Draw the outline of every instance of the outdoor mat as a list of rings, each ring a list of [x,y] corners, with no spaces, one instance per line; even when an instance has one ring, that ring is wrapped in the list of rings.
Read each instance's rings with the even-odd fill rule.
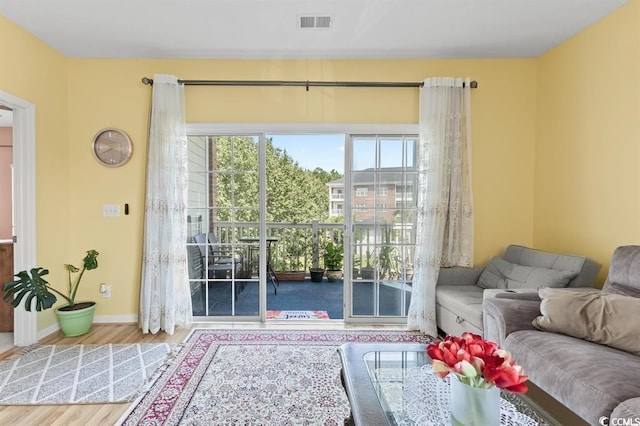
[[[336,349],[345,342],[390,343],[426,343],[430,340],[428,336],[415,332],[391,330],[234,330],[194,329],[175,358],[145,394],[131,406],[118,423],[125,425],[147,425],[151,424],[174,425],[256,425],[269,424],[342,425],[351,411],[340,380],[341,364]]]
[[[282,310],[284,311],[276,310],[268,310],[266,313],[266,320],[273,319],[298,320],[309,320],[326,319],[330,319],[326,311],[298,311]]]
[[[87,404],[129,402],[139,397],[158,374],[176,345],[148,343],[144,344],[70,345],[39,345],[28,348],[24,353],[0,362],[0,405],[71,404]]]

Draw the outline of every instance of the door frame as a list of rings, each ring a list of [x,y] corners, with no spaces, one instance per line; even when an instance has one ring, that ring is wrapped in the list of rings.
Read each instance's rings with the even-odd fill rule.
[[[271,134],[345,134],[347,138],[354,134],[418,134],[418,123],[404,124],[318,123],[187,123],[187,134],[200,135],[209,134],[232,135],[261,135],[260,137]],[[371,317],[363,318],[353,317],[351,310],[351,268],[344,268],[343,317],[344,324],[372,324]],[[263,283],[261,277],[260,288],[261,299],[260,306],[261,315],[260,321],[265,322],[264,313],[266,309],[266,278]],[[348,163],[351,159],[345,144],[345,154],[344,163],[345,176],[348,169]],[[265,242],[261,242],[260,260],[266,262]],[[263,212],[264,207],[261,202],[261,235],[265,235]],[[349,247],[351,232],[345,232],[344,247]],[[373,322],[401,323],[401,321],[383,319]],[[350,264],[351,260],[349,254],[345,253],[345,265]],[[350,219],[345,215],[345,227],[350,226]],[[350,195],[345,193],[345,202],[350,202]],[[265,200],[265,194],[261,194],[261,200]],[[261,263],[260,268],[267,267]],[[263,150],[265,144],[261,143]],[[349,210],[345,208],[345,214]]]
[[[37,263],[36,200],[36,154],[35,105],[9,93],[0,91],[0,103],[13,109],[13,163],[14,167],[13,208],[15,221],[14,226],[14,271],[18,271],[28,269]],[[37,343],[37,313],[34,311],[28,312],[21,306],[14,309],[14,346],[26,346]]]

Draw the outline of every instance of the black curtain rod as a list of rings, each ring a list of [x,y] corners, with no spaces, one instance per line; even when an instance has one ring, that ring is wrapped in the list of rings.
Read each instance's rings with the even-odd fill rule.
[[[338,81],[333,82],[323,81],[291,81],[229,80],[177,80],[180,84],[196,86],[291,86],[304,87],[308,90],[311,87],[375,87],[398,88],[416,88],[424,86],[422,82],[417,83],[407,82],[370,82]],[[153,79],[142,77],[142,83],[146,85],[153,85]],[[470,88],[478,88],[478,84],[475,80],[470,82]]]

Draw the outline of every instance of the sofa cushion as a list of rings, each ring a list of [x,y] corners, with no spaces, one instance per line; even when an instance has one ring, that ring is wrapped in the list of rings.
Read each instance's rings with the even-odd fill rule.
[[[613,409],[622,401],[637,397],[640,393],[640,358],[630,353],[564,335],[533,330],[521,330],[510,333],[501,346],[510,352],[516,363],[522,366],[525,374],[539,387],[586,420],[591,424],[597,425],[601,416],[610,416]]]
[[[457,315],[482,330],[482,313],[483,289],[476,286],[438,286],[436,289],[436,303],[446,308]]]
[[[542,267],[552,269],[567,271],[574,271],[578,274],[568,283],[568,287],[592,287],[598,275],[600,269],[600,265],[591,259],[582,256],[549,252],[517,245],[509,245],[502,257],[509,262],[525,266]]]
[[[640,246],[621,246],[616,248],[613,254],[605,288],[606,291],[607,284],[615,283],[619,287],[627,287],[640,293]]]
[[[538,267],[520,265],[512,263],[498,257],[493,257],[480,276],[477,285],[484,288],[519,289],[524,288],[535,289],[543,287],[565,287],[573,277],[577,276],[577,272]]]
[[[540,307],[541,315],[533,320],[532,325],[540,330],[560,333],[619,349],[640,355],[640,342],[638,338],[637,322],[633,320],[640,311],[640,299],[634,297],[603,293],[597,290],[589,292],[577,292],[567,289],[544,288],[539,290],[539,294],[542,299]]]

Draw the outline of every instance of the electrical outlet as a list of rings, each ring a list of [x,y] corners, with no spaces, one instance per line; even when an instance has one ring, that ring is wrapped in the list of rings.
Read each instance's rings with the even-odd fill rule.
[[[107,284],[104,283],[100,285],[100,292],[103,298],[110,298],[111,296],[111,286]]]
[[[118,205],[109,205],[105,204],[104,206],[103,204],[103,216],[106,217],[116,217],[120,216],[120,206]]]

